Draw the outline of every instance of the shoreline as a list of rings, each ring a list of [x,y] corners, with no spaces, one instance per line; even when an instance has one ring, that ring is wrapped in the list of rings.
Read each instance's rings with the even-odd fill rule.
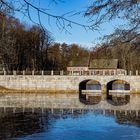
[[[0,88],[0,93],[12,93],[10,94],[15,93],[36,93],[41,94],[41,93],[45,94],[52,93],[53,95],[53,93],[70,94],[68,93],[73,94],[79,94],[79,89],[78,91],[76,90],[49,90],[45,89],[47,90],[43,89],[44,90],[38,89],[39,90],[33,89],[21,89],[23,90],[19,89],[14,89]],[[140,94],[140,91],[131,91],[130,94]],[[104,92],[101,94],[106,94],[108,93],[104,93]]]
[[[41,94],[42,93],[46,94],[51,93],[62,93],[66,94],[67,93],[73,94],[77,94],[80,92],[76,90],[34,90],[36,89],[31,90],[25,89],[21,90],[13,89],[0,89],[0,93],[36,93]]]

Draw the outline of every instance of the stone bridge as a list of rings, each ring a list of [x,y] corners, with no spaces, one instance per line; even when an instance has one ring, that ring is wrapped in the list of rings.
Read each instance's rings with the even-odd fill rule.
[[[59,75],[0,75],[0,85],[1,89],[6,89],[24,90],[49,91],[74,91],[78,92],[80,87],[80,84],[86,82],[90,80],[94,80],[99,82],[101,84],[101,88],[102,92],[106,91],[107,89],[107,85],[111,82],[115,80],[122,80],[130,84],[130,92],[140,92],[140,75],[102,75],[100,76],[96,75],[92,75],[84,76],[86,75],[77,76]]]

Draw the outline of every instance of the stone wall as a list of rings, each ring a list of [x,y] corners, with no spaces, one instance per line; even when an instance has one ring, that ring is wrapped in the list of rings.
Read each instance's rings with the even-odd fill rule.
[[[79,91],[79,83],[85,80],[91,80],[89,79],[95,80],[100,82],[102,86],[102,90],[104,90],[104,89],[109,82],[115,80],[123,80],[129,83],[130,83],[130,91],[135,92],[140,92],[140,76],[127,76],[123,75],[109,76],[61,76],[57,75],[59,76],[44,75],[46,76],[40,75],[1,75],[0,78],[0,87],[3,88],[13,89],[20,90],[42,90],[55,91],[64,90],[71,91],[69,90]]]

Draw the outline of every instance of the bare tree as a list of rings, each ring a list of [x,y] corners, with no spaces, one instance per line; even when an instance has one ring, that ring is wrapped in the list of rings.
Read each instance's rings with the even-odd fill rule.
[[[68,15],[76,15],[81,14],[80,12],[74,13],[69,12],[62,15],[55,15],[48,11],[47,8],[45,9],[39,7],[34,4],[33,4],[31,0],[0,0],[0,4],[1,8],[0,9],[3,7],[7,7],[7,9],[9,9],[13,11],[20,12],[30,19],[30,20],[36,24],[40,25],[43,29],[45,29],[42,23],[41,15],[45,15],[49,25],[52,20],[54,20],[58,29],[64,31],[68,32],[68,28],[72,28],[72,25],[76,25],[82,27],[87,30],[99,30],[99,25],[107,21],[110,21],[117,18],[120,19],[126,20],[127,32],[126,31],[124,35],[125,37],[126,33],[128,34],[135,31],[139,31],[140,25],[140,0],[93,0],[93,3],[87,9],[87,10],[84,15],[89,18],[87,24],[82,24],[78,22],[70,20],[67,16]],[[31,10],[32,10],[36,11],[37,15],[38,22],[34,21],[31,14]],[[50,0],[51,2],[58,3],[64,1],[62,0]],[[132,38],[132,39],[137,38],[135,37],[139,36],[139,32]]]
[[[138,33],[130,39],[132,40],[138,36],[139,36],[140,22],[140,0],[94,0],[91,6],[87,8],[87,10],[84,15],[88,17],[89,17],[89,22],[93,23],[92,24],[92,26],[101,25],[102,23],[110,21],[116,19],[121,19],[126,22],[123,23],[126,23],[125,26],[127,30],[127,33],[125,30],[124,36],[132,32],[137,31]],[[122,34],[122,32],[119,33]]]
[[[67,19],[67,15],[71,16],[78,15],[82,12],[72,13],[74,12],[69,12],[65,13],[62,15],[55,15],[50,12],[49,13],[46,7],[46,9],[40,8],[32,3],[30,0],[0,0],[0,5],[4,6],[15,12],[20,12],[30,19],[33,23],[40,25],[43,29],[45,29],[42,23],[41,16],[41,15],[45,15],[49,25],[52,19],[53,20],[54,20],[58,29],[69,33],[68,28],[72,28],[73,25],[76,25],[81,27],[85,29],[86,30],[97,30],[97,27],[90,24],[84,24],[71,20],[68,17]],[[37,12],[37,16],[38,22],[32,19],[31,10],[33,10]],[[62,2],[62,0],[49,0],[55,3]],[[15,6],[18,5],[18,7]]]

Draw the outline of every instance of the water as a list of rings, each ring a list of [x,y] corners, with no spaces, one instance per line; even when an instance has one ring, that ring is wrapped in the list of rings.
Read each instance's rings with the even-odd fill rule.
[[[111,104],[107,100],[103,98],[98,104],[94,105],[86,105],[80,102],[77,94],[1,94],[0,97],[0,140],[113,140],[140,140],[140,95],[131,95],[129,103],[124,105],[120,105],[115,106]]]
[[[134,115],[128,116],[122,116],[126,119],[121,120],[116,116],[108,115],[104,115],[96,110],[96,112],[86,110],[81,112],[77,110],[76,109],[73,113],[67,110],[64,111],[55,109],[55,112],[52,113],[49,109],[46,109],[44,113],[34,112],[33,114],[32,112],[16,113],[9,114],[4,117],[0,119],[1,126],[0,127],[0,139],[3,140],[7,139],[16,140],[66,140],[64,139],[71,140],[106,140],[136,140],[140,139],[140,116],[135,118],[130,118]]]

